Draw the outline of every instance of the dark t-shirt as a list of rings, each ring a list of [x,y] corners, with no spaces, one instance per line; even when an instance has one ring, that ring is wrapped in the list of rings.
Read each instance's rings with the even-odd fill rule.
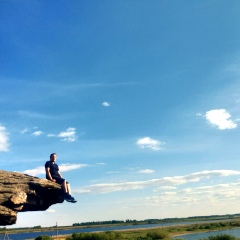
[[[50,173],[53,178],[56,177],[60,176],[58,174],[59,168],[57,164],[52,162],[53,161],[47,161],[45,164],[45,168],[49,168],[50,169]],[[46,178],[49,179],[49,178],[46,173]]]

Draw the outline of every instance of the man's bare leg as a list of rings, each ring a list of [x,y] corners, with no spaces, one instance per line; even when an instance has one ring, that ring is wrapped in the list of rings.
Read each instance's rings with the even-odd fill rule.
[[[62,187],[64,191],[64,193],[68,193],[68,191],[66,181],[65,181],[62,183]]]
[[[68,183],[66,184],[67,188],[67,192],[70,194],[68,195],[71,195],[71,191],[70,184]]]
[[[65,193],[65,199],[66,201],[75,203],[77,202],[71,195],[71,193],[70,184],[65,181],[64,181],[62,185],[62,187]]]

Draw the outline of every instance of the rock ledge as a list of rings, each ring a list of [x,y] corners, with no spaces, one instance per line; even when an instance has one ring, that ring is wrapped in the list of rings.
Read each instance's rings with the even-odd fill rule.
[[[43,179],[16,172],[9,172],[0,170],[0,226],[3,226],[15,224],[17,219],[17,212],[36,211],[43,211],[47,209],[52,205],[58,203],[62,203],[64,200],[64,195],[60,185],[57,184],[46,179]]]

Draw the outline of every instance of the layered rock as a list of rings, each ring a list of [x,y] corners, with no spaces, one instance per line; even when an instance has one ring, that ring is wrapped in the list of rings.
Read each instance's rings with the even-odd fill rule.
[[[62,203],[64,200],[64,194],[61,186],[53,182],[43,179],[16,172],[9,172],[0,170],[0,225],[3,226],[15,224],[17,219],[17,212],[36,211],[43,211],[47,209],[52,205],[58,203]]]

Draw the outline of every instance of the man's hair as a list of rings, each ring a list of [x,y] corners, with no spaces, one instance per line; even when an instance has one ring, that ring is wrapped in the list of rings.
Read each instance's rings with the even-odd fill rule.
[[[50,153],[50,161],[55,154],[56,156],[56,153],[52,153],[51,155]]]

